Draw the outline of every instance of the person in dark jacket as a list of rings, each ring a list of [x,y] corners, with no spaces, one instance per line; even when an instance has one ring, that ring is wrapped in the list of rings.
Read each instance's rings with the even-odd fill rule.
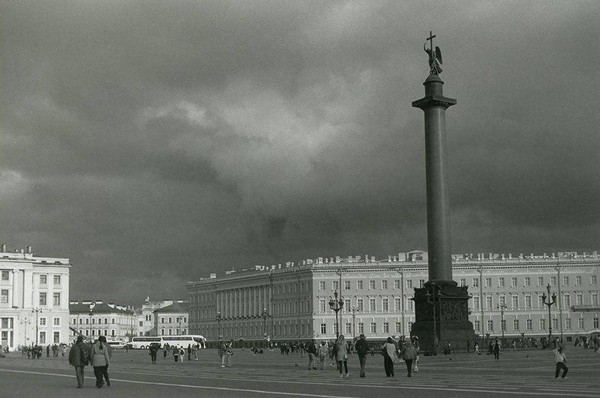
[[[78,336],[75,344],[71,348],[69,354],[69,364],[75,368],[76,377],[77,381],[77,388],[83,388],[84,380],[84,368],[88,363],[88,359],[87,350],[84,344],[82,336]]]
[[[316,350],[315,340],[313,339],[308,343],[306,351],[308,352],[308,356],[309,360],[308,365],[308,370],[317,370],[317,368],[315,365],[315,358],[317,354],[317,348]]]
[[[501,345],[500,341],[496,338],[495,341],[493,348],[493,353],[496,360],[500,359],[499,358]]]
[[[358,355],[360,367],[360,377],[363,378],[365,377],[365,371],[367,354],[369,353],[370,349],[364,334],[360,334],[359,338],[356,343],[355,346]]]
[[[408,372],[407,377],[412,377],[413,365],[413,361],[417,360],[417,351],[415,347],[409,339],[403,347],[401,353],[402,358],[405,362]]]

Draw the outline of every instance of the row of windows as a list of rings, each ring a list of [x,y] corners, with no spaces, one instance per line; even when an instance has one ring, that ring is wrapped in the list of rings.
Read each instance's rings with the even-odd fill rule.
[[[10,270],[2,270],[0,273],[0,281],[9,281],[10,274]],[[40,285],[47,285],[48,281],[48,275],[42,274],[40,275],[39,276],[39,281]],[[56,285],[60,285],[61,283],[61,275],[55,274],[57,275],[53,275],[53,284]]]
[[[269,335],[272,331],[275,336],[296,336],[299,331],[301,336],[306,336],[313,333],[310,330],[310,325],[304,324],[300,324],[300,331],[296,324],[276,324],[271,327],[267,325],[265,330],[265,325],[259,325],[239,327],[222,327],[220,332],[227,336],[254,337],[252,336]],[[366,324],[358,321],[355,325],[356,329],[354,332],[352,323],[345,323],[343,326],[343,333],[349,336],[362,333],[377,334],[381,329],[381,333],[388,334],[403,334],[401,322],[396,322],[392,324],[388,322],[384,322],[380,324],[373,322]],[[333,333],[337,333],[337,324],[329,325],[325,323],[321,323],[319,327],[320,334],[324,335],[328,334],[328,327],[332,328]],[[218,333],[218,330],[213,330],[214,334]],[[409,328],[413,322],[408,322]]]
[[[73,324],[90,324],[90,320],[89,316],[84,318],[74,318],[73,320]],[[95,318],[91,318],[91,324],[95,324],[96,323],[96,319]],[[108,324],[108,318],[104,318],[104,324]],[[111,318],[111,323],[115,325],[115,318]],[[98,324],[102,324],[102,319],[98,319]],[[79,322],[76,320],[79,319]]]
[[[355,306],[352,306],[352,299],[345,299],[344,302],[343,311],[350,312],[375,312],[379,310],[384,311],[402,311],[402,298],[393,298],[393,301],[388,298],[381,298],[380,306],[377,305],[378,300],[375,298],[368,298],[366,302],[367,306],[365,306],[365,299],[361,298],[355,298]],[[319,311],[322,313],[330,311],[329,301],[325,299],[319,299]],[[409,299],[410,300],[405,300],[405,310],[412,311],[414,307],[414,301]],[[391,307],[393,302],[393,308]]]
[[[9,301],[9,289],[0,289],[0,304],[7,304]],[[39,292],[39,306],[47,306],[47,292]],[[55,292],[53,295],[53,306],[61,306],[61,293]]]
[[[361,280],[352,281],[346,280],[347,281],[342,281],[344,290],[351,290],[352,286],[352,282],[354,282],[356,290],[364,290],[365,286],[365,281]],[[383,290],[388,290],[390,285],[389,280],[380,280],[379,286]],[[375,290],[377,287],[377,280],[368,280],[368,290]],[[331,290],[335,291],[339,291],[339,281],[331,281]],[[401,279],[397,279],[393,281],[394,289],[401,289]],[[326,290],[326,281],[319,281],[319,290],[322,291]],[[413,288],[413,280],[406,280],[406,286],[409,290]],[[419,287],[423,287],[425,283],[425,279],[421,279],[417,282],[419,283]]]
[[[3,281],[9,281],[10,274],[10,270],[2,270],[0,273],[0,280]],[[47,285],[48,279],[48,275],[42,274],[40,275],[39,276],[39,281],[40,285]],[[53,284],[56,285],[60,285],[61,283],[61,275],[55,274],[57,275],[53,275]]]
[[[47,304],[47,293],[45,292],[40,292],[39,295],[39,305],[42,306],[46,306]],[[61,293],[57,292],[53,293],[53,305],[56,306],[60,306],[61,304]]]
[[[512,331],[520,331],[521,324],[519,319],[514,319],[512,322]],[[494,320],[487,320],[486,325],[486,332],[494,332]],[[546,330],[547,320],[541,317],[538,321],[539,330]],[[533,331],[533,319],[527,319],[525,323],[525,331]],[[567,317],[564,321],[564,329],[572,329],[573,320]],[[585,318],[577,318],[577,327],[580,329],[585,329]],[[553,317],[552,322],[552,327],[557,331],[559,327],[559,319]],[[500,331],[507,331],[507,324],[506,320],[500,320]],[[473,323],[475,331],[480,331],[481,324],[479,320],[475,320]],[[598,329],[600,324],[598,317],[593,318],[593,328]]]
[[[549,280],[542,276],[537,276],[537,286],[542,287],[549,283],[552,286],[557,286],[558,276],[550,276]],[[497,287],[507,287],[508,278],[502,277],[497,277]],[[493,288],[493,278],[487,276],[484,280],[484,286],[487,288]],[[518,287],[519,285],[518,277],[510,277],[510,287]],[[532,277],[523,277],[523,287],[531,287]],[[583,280],[582,276],[574,276],[574,286],[581,286]],[[562,286],[568,286],[571,280],[571,276],[562,276]],[[590,275],[590,285],[597,285],[597,275]],[[472,278],[472,287],[479,287],[479,278]],[[461,286],[466,286],[466,279],[461,277],[460,282]]]
[[[160,319],[160,323],[162,324],[167,323],[172,323],[173,321],[173,319],[175,319],[175,323],[187,323],[187,317],[180,317],[174,318],[170,317],[166,318],[165,317],[161,317]]]
[[[47,318],[43,317],[40,317],[39,320],[39,326],[46,326],[47,324]],[[54,317],[53,320],[53,326],[60,326],[60,322],[61,318],[57,317]]]
[[[519,309],[520,300],[518,295],[512,295],[507,302],[507,296],[498,296],[497,298],[498,304],[495,306],[499,308],[501,307],[515,309]],[[600,302],[599,293],[595,292],[589,294],[589,304],[599,306]],[[567,308],[571,307],[571,293],[564,293],[562,296],[562,307]],[[586,302],[584,293],[575,293],[575,305],[585,305]],[[494,309],[494,300],[492,295],[484,295],[486,309]],[[524,296],[524,309],[532,309],[533,297],[529,294]],[[478,310],[481,304],[480,297],[474,294],[472,302],[473,304],[473,309]],[[542,295],[537,295],[537,308],[540,308],[544,306],[543,297]],[[511,306],[508,306],[509,302]]]
[[[91,336],[99,336],[103,335],[105,336],[109,336],[108,331],[107,329],[102,330],[100,329],[98,330],[92,329],[90,333],[91,333]],[[117,336],[116,335],[116,333],[114,329],[112,329],[111,332],[110,336],[113,337]],[[87,330],[79,330],[79,333],[87,335]]]
[[[40,331],[39,334],[39,344],[41,345],[48,344],[47,339],[47,335],[45,331]],[[60,332],[56,331],[54,332],[53,333],[53,339],[52,344],[57,344],[61,343],[60,338]]]
[[[181,335],[186,335],[187,333],[187,329],[185,328],[179,329],[175,329],[167,328],[169,329],[161,328],[160,331],[160,335],[164,336]],[[174,331],[175,333],[172,332]]]
[[[39,275],[39,279],[40,285],[46,285],[48,276],[43,274],[41,275]],[[61,275],[53,275],[53,284],[56,285],[60,285],[61,283]]]
[[[509,281],[511,287],[519,287],[519,278],[515,277],[508,278],[502,277],[497,277],[497,287],[506,287]],[[537,276],[537,286],[543,287],[548,283],[552,286],[557,286],[557,276],[551,276],[548,281],[544,276]],[[354,281],[356,290],[363,290],[365,285],[363,280],[351,281],[342,281],[344,290],[351,290],[352,285]],[[484,280],[484,286],[487,288],[493,288],[493,278],[487,276]],[[390,285],[388,280],[382,280],[378,282],[381,290],[387,290]],[[583,276],[574,276],[574,286],[582,286]],[[368,280],[368,290],[375,290],[377,286],[377,281],[373,280]],[[532,278],[527,276],[523,278],[523,286],[527,287],[531,286]],[[568,286],[571,280],[571,276],[562,276],[562,286]],[[331,281],[331,290],[339,291],[339,281]],[[407,278],[406,283],[406,289],[412,289],[415,285],[413,280]],[[597,275],[590,275],[590,285],[597,285]],[[322,291],[326,290],[326,281],[319,281],[319,290]],[[394,289],[400,289],[401,281],[397,279],[393,281]],[[479,278],[473,278],[471,287],[479,287]],[[421,288],[425,285],[425,279],[418,279],[418,287]],[[467,278],[460,278],[460,286],[466,286]]]

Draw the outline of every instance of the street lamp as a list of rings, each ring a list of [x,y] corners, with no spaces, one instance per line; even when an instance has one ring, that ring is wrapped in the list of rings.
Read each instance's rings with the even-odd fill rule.
[[[93,317],[93,311],[91,307],[90,307],[88,315],[89,315],[89,331],[88,329],[89,334],[88,335],[89,339],[92,339],[92,331],[93,333],[92,326],[93,320],[92,315]]]
[[[550,293],[551,287],[549,283],[547,286],[548,295],[547,297],[545,293],[542,294],[542,301],[547,307],[548,305],[548,317],[549,329],[549,333],[548,344],[552,340],[551,307],[553,305],[556,303],[556,295],[554,292],[550,298]],[[548,298],[548,301],[545,300]],[[550,300],[551,297],[551,302]]]
[[[216,318],[218,325],[218,338],[220,339],[222,338],[221,333],[221,329],[220,324],[222,317],[221,313],[219,310],[216,314]]]
[[[498,304],[498,309],[500,310],[501,314],[501,325],[500,323],[502,337],[502,341],[504,342],[505,324],[504,315],[504,311],[507,307],[505,303],[500,303],[502,304]]]
[[[267,348],[267,338],[268,336],[266,324],[267,319],[269,316],[267,308],[265,307],[263,310],[262,314],[263,320],[263,328],[265,344],[265,348]]]
[[[344,303],[340,296],[339,300],[338,301],[338,296],[337,289],[334,293],[334,298],[330,298],[329,304],[331,309],[335,312],[336,316],[336,338],[339,337],[340,331],[340,326],[338,320],[338,313],[343,307]]]
[[[433,334],[434,354],[437,354],[437,349],[439,342],[437,333],[436,310],[436,297],[438,302],[441,295],[440,291],[436,289],[437,286],[433,283],[431,283],[432,294],[427,290],[426,294],[427,302],[432,304],[433,318]]]
[[[484,332],[484,302],[483,291],[483,279],[482,275],[483,271],[483,267],[484,266],[480,265],[476,269],[479,274],[479,283],[480,293],[479,302],[481,313],[480,329],[482,338],[483,338]]]
[[[38,344],[38,340],[39,330],[38,331],[39,324],[38,315],[43,312],[41,308],[34,308],[33,310],[32,308],[32,313],[35,313],[35,323],[36,327],[35,338],[35,346],[39,345]]]
[[[353,339],[357,338],[356,337],[356,333],[355,320],[356,312],[358,309],[357,307],[353,307],[351,308],[352,314],[352,319],[353,335]]]

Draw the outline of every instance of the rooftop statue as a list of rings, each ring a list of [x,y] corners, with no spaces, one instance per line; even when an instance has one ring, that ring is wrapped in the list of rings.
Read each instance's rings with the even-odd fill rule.
[[[431,42],[428,50],[426,42],[424,45],[424,51],[428,53],[429,57],[430,75],[439,75],[442,71],[442,56],[440,48],[436,46],[434,51],[433,44],[433,39],[437,36],[432,34],[430,30],[430,36],[426,39]]]

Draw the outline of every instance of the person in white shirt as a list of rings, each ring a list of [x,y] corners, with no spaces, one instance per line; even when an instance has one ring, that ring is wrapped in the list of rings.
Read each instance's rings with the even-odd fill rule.
[[[564,349],[561,345],[553,350],[555,356],[556,366],[555,375],[555,379],[558,379],[562,368],[563,372],[561,378],[565,379],[568,372],[568,368],[566,365],[566,356],[564,352]]]

